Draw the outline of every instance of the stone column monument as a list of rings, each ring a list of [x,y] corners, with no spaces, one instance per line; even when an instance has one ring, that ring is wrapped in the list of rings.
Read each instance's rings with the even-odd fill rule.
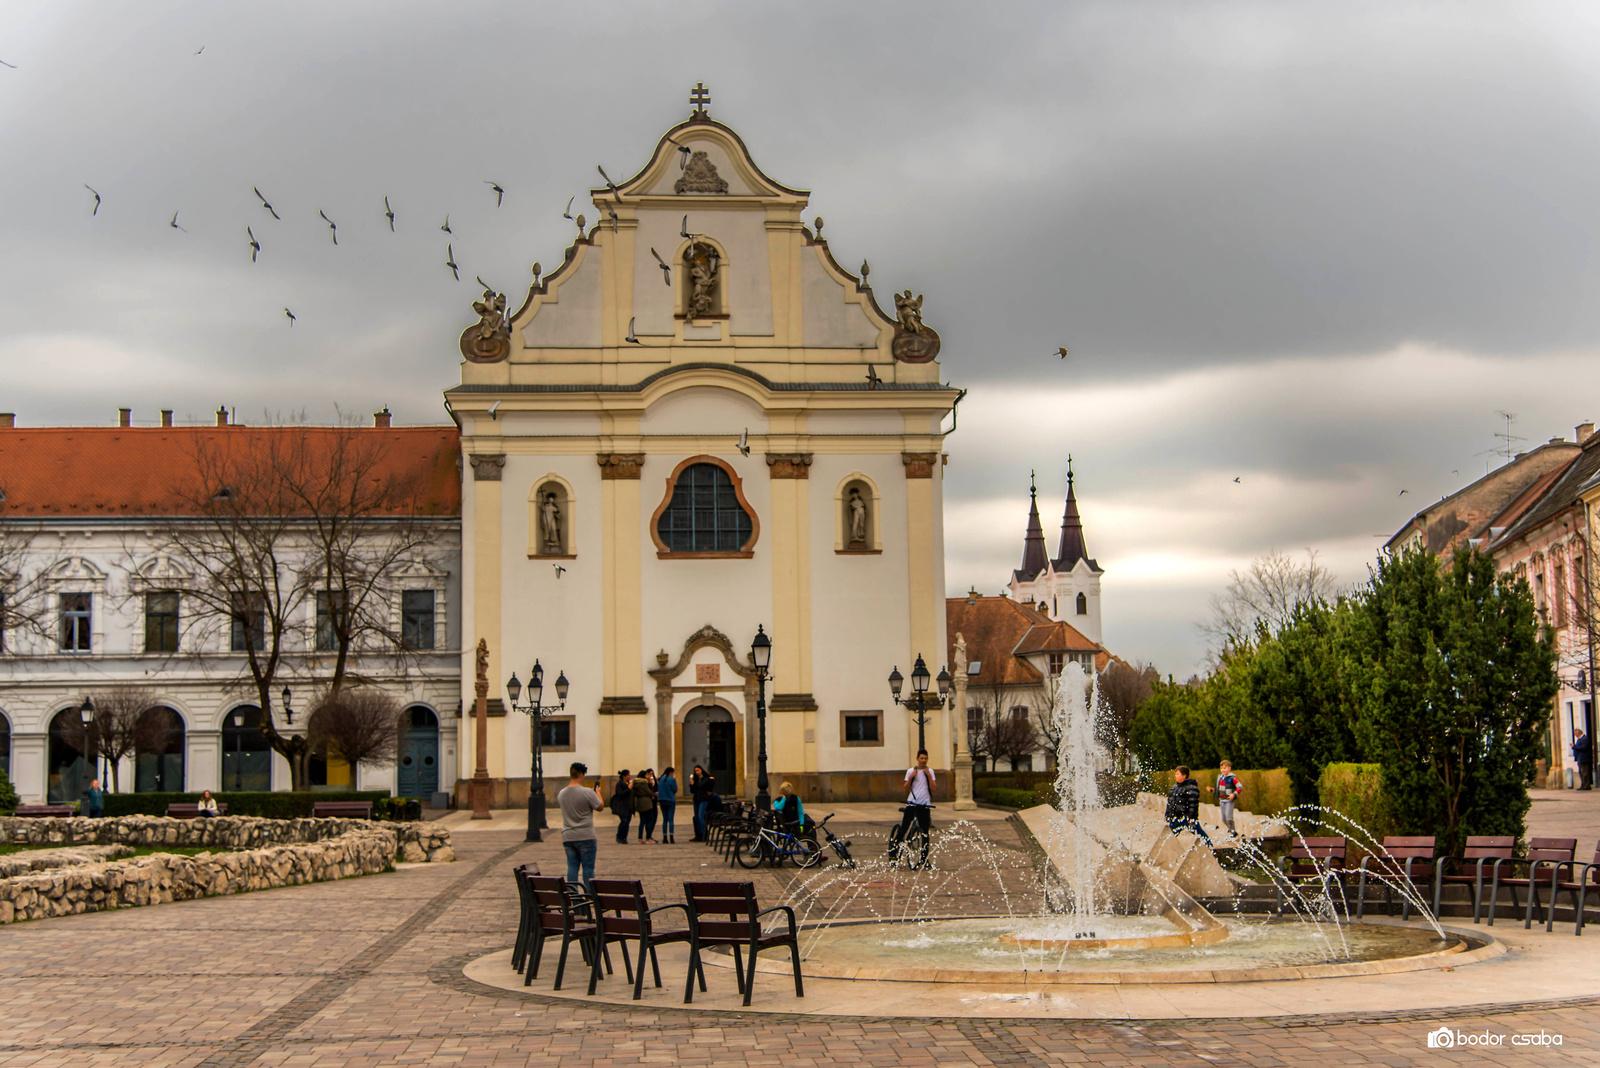
[[[476,647],[475,712],[475,771],[469,786],[469,796],[472,809],[472,819],[492,819],[490,808],[492,797],[492,785],[488,772],[487,703],[488,683],[487,674],[489,654],[486,639],[480,639]]]
[[[956,637],[953,675],[952,732],[955,742],[954,772],[955,778],[955,791],[953,807],[957,811],[974,809],[976,805],[972,795],[972,761],[968,750],[966,690],[968,662],[964,637],[959,631]]]

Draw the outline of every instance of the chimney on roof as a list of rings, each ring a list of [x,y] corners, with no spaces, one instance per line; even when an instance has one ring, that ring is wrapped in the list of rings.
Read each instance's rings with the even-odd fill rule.
[[[1561,436],[1550,438],[1548,444],[1552,445],[1565,443],[1565,439]]]
[[[127,428],[131,426],[131,416],[132,412],[131,408],[118,408],[119,418],[118,426]]]
[[[173,410],[169,409],[160,410],[161,422],[160,426],[168,428],[173,427]]]
[[[1575,439],[1578,444],[1583,444],[1589,440],[1594,434],[1594,423],[1591,421],[1587,421],[1576,426],[1575,431]]]
[[[223,427],[228,425],[228,412],[226,406],[219,406],[216,412],[216,427]]]
[[[15,428],[15,413],[8,413],[0,413],[0,428]]]
[[[388,428],[391,426],[392,414],[387,406],[379,412],[373,414],[373,426],[376,428]]]

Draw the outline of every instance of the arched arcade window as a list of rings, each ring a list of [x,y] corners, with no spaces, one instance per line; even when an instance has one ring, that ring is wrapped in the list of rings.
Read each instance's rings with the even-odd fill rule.
[[[184,788],[185,729],[182,718],[172,709],[158,706],[145,710],[140,720],[135,759],[135,792],[181,792]]]
[[[65,804],[83,800],[92,775],[85,757],[86,740],[79,708],[75,705],[57,713],[52,719],[49,727],[47,802],[54,804]]]
[[[10,722],[4,714],[0,712],[0,768],[9,778],[11,770],[10,758],[11,746],[11,735]]]
[[[261,727],[261,710],[253,705],[243,705],[235,708],[225,717],[221,734],[223,751],[221,789],[231,791],[266,791],[271,789],[271,751]]]
[[[651,527],[660,557],[750,557],[758,532],[758,526],[733,469],[724,462],[712,457],[695,457],[681,463],[668,480],[666,496],[658,508]]]

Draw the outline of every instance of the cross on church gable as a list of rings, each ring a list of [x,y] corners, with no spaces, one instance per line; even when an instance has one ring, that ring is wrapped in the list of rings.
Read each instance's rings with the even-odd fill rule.
[[[695,106],[695,114],[704,114],[707,106],[710,102],[710,93],[703,83],[697,82],[691,93],[690,103]]]

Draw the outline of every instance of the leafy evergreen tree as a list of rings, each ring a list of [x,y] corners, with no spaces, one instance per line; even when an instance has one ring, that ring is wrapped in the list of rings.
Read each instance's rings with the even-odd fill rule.
[[[1348,649],[1353,611],[1351,602],[1343,599],[1332,605],[1319,601],[1298,602],[1281,631],[1262,641],[1250,674],[1250,696],[1270,726],[1289,776],[1297,804],[1319,804],[1317,784],[1325,765],[1359,759],[1354,733]]]
[[[1369,590],[1353,616],[1350,648],[1355,654],[1353,695],[1359,709],[1356,733],[1369,757],[1382,765],[1382,781],[1398,826],[1408,833],[1433,833],[1454,852],[1468,835],[1521,834],[1530,802],[1526,793],[1539,751],[1538,741],[1556,692],[1555,657],[1550,635],[1539,626],[1526,583],[1498,576],[1492,558],[1462,545],[1446,570],[1435,556],[1415,551],[1378,562]]]

